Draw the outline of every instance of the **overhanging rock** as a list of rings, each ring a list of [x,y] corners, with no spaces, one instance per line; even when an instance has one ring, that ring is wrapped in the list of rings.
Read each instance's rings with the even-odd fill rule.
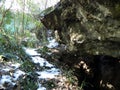
[[[51,12],[45,15],[43,19],[41,20],[42,22],[46,27],[46,28],[55,30],[57,33],[57,38],[60,42],[65,44],[68,46],[68,50],[73,51],[78,51],[84,53],[95,55],[107,55],[115,57],[120,57],[120,11],[119,13],[120,7],[120,1],[118,0],[108,0],[104,1],[98,0],[61,0],[55,7],[55,9]]]

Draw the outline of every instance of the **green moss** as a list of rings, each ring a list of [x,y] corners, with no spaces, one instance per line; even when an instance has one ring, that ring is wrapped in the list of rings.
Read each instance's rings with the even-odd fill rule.
[[[21,66],[21,69],[28,73],[31,72],[33,72],[35,69],[35,64],[32,64],[34,63],[28,60],[26,60],[26,62],[25,60]]]
[[[38,86],[37,81],[35,78],[37,77],[31,73],[25,76],[23,77],[25,78],[21,78],[20,82],[21,88],[23,90],[37,90]]]
[[[38,52],[42,54],[42,55],[47,53],[50,52],[49,48],[47,46],[43,46],[43,47],[37,50]]]
[[[49,80],[47,81],[46,81],[43,83],[42,84],[43,87],[46,87],[46,90],[51,90],[56,87],[55,81],[53,80]]]
[[[116,4],[115,6],[111,7],[110,8],[111,13],[112,11],[113,18],[120,18],[120,4]]]

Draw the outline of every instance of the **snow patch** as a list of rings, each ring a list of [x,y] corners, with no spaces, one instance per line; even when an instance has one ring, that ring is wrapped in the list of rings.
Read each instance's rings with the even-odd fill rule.
[[[58,69],[52,68],[52,69],[40,72],[38,71],[39,72],[35,72],[41,76],[37,77],[40,79],[49,79],[47,78],[51,79],[56,78],[54,77],[60,73]]]
[[[38,77],[39,81],[41,79],[47,79],[45,80],[49,79],[53,79],[57,77],[56,76],[60,74],[60,70],[56,68],[54,68],[54,65],[50,64],[47,60],[39,56],[36,56],[41,54],[37,53],[38,52],[34,49],[26,48],[24,49],[26,53],[32,57],[32,61],[35,63],[40,65],[41,66],[45,66],[50,67],[50,69],[42,71],[36,71],[37,75],[38,73]],[[59,46],[58,45],[58,43],[54,40],[56,39],[49,40],[49,43],[50,41],[49,45],[46,46],[49,48],[51,48]],[[47,88],[43,87],[42,86],[39,82],[38,85],[39,86],[37,90],[47,90],[45,89]]]
[[[29,55],[31,56],[35,56],[36,57],[32,57],[32,61],[35,63],[39,63],[41,65],[39,66],[44,66],[53,67],[53,65],[47,62],[46,59],[39,57],[41,56],[36,56],[41,54],[37,53],[38,52],[34,50],[36,49],[25,48],[25,52]]]
[[[22,70],[18,70],[14,73],[13,78],[14,76],[13,80],[16,81],[20,76],[25,75],[25,72],[21,71]]]
[[[44,66],[53,67],[53,65],[47,62],[44,58],[38,57],[32,57],[32,61],[35,63],[39,63],[41,65],[39,66]]]
[[[55,39],[51,39],[53,40],[49,40],[49,44],[46,46],[49,48],[53,48],[58,46],[59,45],[58,42],[57,43]]]
[[[46,90],[46,88],[44,86],[43,88],[41,84],[37,85],[39,86],[37,90]]]
[[[1,79],[0,80],[0,84],[1,86],[5,84],[3,83],[12,83],[10,84],[14,86],[16,83],[12,82],[12,80],[11,76],[7,75],[3,75]]]
[[[19,68],[20,67],[20,63],[15,63],[10,65],[15,69]]]
[[[35,51],[37,49],[27,48],[23,48],[27,54],[32,56],[39,55],[41,55]]]

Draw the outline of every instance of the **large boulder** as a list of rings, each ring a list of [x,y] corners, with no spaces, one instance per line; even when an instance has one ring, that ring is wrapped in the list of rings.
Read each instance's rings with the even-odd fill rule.
[[[103,55],[108,55],[114,57],[120,57],[120,11],[119,13],[120,7],[120,1],[118,0],[106,0],[104,1],[100,0],[62,0],[53,8],[55,9],[45,15],[41,20],[44,25],[49,29],[53,29],[55,31],[56,35],[58,41],[67,45],[67,48],[69,51],[82,52],[81,54]]]
[[[62,0],[53,8],[55,9],[46,14],[42,17],[41,22],[44,24],[46,28],[51,29],[55,31],[56,39],[61,43],[65,44],[68,47],[66,48],[67,54],[66,52],[62,52],[60,59],[59,57],[60,62],[62,62],[64,66],[67,65],[71,68],[72,66],[75,70],[75,73],[79,81],[79,85],[83,85],[83,82],[87,82],[87,86],[83,86],[83,90],[120,90],[120,60],[120,8],[120,1],[118,0],[67,0]]]

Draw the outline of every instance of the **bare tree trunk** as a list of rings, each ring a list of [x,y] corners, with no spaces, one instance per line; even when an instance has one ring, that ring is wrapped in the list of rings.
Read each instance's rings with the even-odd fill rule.
[[[24,16],[25,8],[25,0],[23,0],[23,10],[22,23],[22,30],[23,36],[25,32],[24,31],[25,27],[24,29],[24,25],[25,21],[24,23],[25,14]]]
[[[45,10],[47,6],[47,0],[46,0],[45,5]]]

